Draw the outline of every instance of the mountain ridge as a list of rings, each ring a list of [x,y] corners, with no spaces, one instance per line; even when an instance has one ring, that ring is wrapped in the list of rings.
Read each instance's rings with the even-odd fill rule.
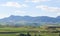
[[[0,23],[9,24],[13,25],[12,24],[18,25],[16,24],[23,25],[34,25],[32,26],[37,25],[35,26],[39,25],[38,26],[44,23],[44,24],[47,23],[45,24],[49,23],[47,24],[53,24],[60,23],[60,16],[56,17],[57,18],[52,17],[44,16],[33,17],[29,16],[17,16],[11,15],[11,16],[1,19],[0,18]]]

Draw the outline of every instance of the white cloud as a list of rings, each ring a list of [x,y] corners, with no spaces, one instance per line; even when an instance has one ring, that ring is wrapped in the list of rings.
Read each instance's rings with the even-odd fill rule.
[[[25,2],[35,2],[33,3],[39,2],[43,2],[50,1],[52,0],[25,0]]]
[[[21,11],[17,10],[13,12],[17,13],[25,13],[25,11]]]
[[[41,5],[39,6],[37,6],[35,7],[45,11],[50,12],[60,12],[60,8],[58,7],[52,7]]]
[[[58,16],[60,16],[60,12],[59,12],[55,14]]]
[[[28,7],[29,6],[25,4],[21,5],[24,7]]]
[[[25,4],[20,4],[16,2],[7,2],[5,3],[0,5],[0,6],[4,6],[15,7],[19,8],[22,7],[27,7],[27,5]]]
[[[18,10],[14,11],[14,15],[21,15],[22,16],[27,15],[27,13],[26,15],[27,11],[23,11]]]

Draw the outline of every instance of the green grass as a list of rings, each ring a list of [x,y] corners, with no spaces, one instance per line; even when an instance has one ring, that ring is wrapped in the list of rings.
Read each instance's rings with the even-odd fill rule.
[[[16,34],[0,34],[0,36],[16,36]]]
[[[59,34],[57,33],[43,33],[40,35],[45,36],[59,36]]]
[[[0,28],[0,32],[4,32],[7,31],[5,32],[9,31],[14,32],[25,31],[33,30],[38,31],[41,29],[37,28],[26,28],[22,27],[14,28],[7,27],[3,28]]]
[[[59,36],[59,34],[57,33],[41,33],[41,36]],[[17,34],[0,34],[0,36],[17,36]],[[31,33],[30,32],[31,36],[34,36],[36,34],[38,36],[40,34],[38,33]]]
[[[27,34],[25,33],[30,30],[33,31],[31,30],[36,31],[40,31],[44,30],[45,32],[45,29],[41,28],[35,28],[27,27],[29,28],[23,27],[17,27],[19,28],[13,27],[3,27],[5,28],[0,28],[0,32],[19,32],[20,33],[22,31],[26,31],[21,33]],[[36,34],[38,36],[40,33],[41,35],[42,36],[59,36],[59,34],[57,33],[45,33],[39,32],[41,33],[37,32],[31,32],[29,33],[33,36]],[[19,34],[17,33],[15,34],[0,34],[0,36],[17,36]]]

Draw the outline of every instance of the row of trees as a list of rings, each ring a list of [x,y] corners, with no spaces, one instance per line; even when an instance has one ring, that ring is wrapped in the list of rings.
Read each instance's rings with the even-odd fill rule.
[[[28,31],[27,34],[20,33],[18,36],[32,36]],[[37,34],[34,34],[34,36],[37,36]],[[40,33],[38,36],[42,36]],[[59,35],[57,36],[60,36],[60,32]]]
[[[18,36],[31,36],[31,35],[28,31],[27,34],[20,33]],[[38,36],[41,36],[40,33]],[[36,34],[33,36],[37,36]]]

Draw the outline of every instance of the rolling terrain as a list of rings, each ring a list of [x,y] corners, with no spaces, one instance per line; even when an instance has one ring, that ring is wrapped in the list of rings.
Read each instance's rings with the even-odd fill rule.
[[[54,25],[52,24],[56,25],[60,25],[60,16],[56,17],[57,18],[52,17],[44,16],[33,17],[29,16],[17,16],[11,15],[11,16],[1,19],[0,18],[0,23],[1,25],[5,25],[18,26],[38,26],[48,24],[48,25],[50,24]]]

